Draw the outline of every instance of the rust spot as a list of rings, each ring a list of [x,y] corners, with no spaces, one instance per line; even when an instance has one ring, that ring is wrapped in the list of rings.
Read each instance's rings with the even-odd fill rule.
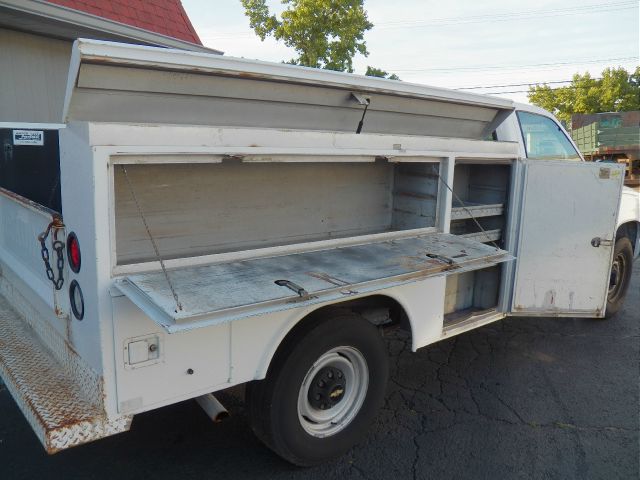
[[[306,272],[306,274],[310,276],[327,282],[333,285],[338,286],[345,286],[350,285],[349,282],[331,276],[325,273],[321,272]]]
[[[51,216],[53,222],[56,227],[55,222],[62,222],[62,218],[59,213],[40,204],[24,197],[14,192],[5,189],[0,186],[0,194],[4,196],[22,204],[28,207],[36,210]]]

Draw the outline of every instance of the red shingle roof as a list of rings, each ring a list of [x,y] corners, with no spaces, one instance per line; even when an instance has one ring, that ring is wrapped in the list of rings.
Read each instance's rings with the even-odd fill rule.
[[[184,9],[180,0],[45,0],[51,3],[81,11],[115,21],[189,42],[201,45],[201,42]]]

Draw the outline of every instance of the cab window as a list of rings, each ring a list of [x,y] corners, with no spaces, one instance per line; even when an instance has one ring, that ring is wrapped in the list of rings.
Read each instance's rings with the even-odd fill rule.
[[[579,155],[558,124],[551,119],[542,115],[535,114],[527,112],[518,111],[517,114],[525,146],[526,152],[528,158],[553,160],[551,159],[572,160],[581,160]]]

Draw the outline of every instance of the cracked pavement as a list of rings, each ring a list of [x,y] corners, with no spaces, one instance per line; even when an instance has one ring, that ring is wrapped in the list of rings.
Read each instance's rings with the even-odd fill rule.
[[[633,280],[624,310],[613,320],[510,318],[411,353],[406,334],[394,333],[387,338],[392,364],[386,403],[363,441],[339,460],[311,469],[298,469],[282,461],[255,439],[248,424],[242,401],[242,389],[234,389],[218,395],[230,410],[231,418],[220,424],[212,424],[193,400],[137,416],[130,432],[48,457],[4,387],[0,386],[0,471],[5,479],[76,479],[146,478],[165,479],[253,478],[288,479],[461,479],[500,478],[618,479],[640,478],[639,461],[640,263],[636,262]]]

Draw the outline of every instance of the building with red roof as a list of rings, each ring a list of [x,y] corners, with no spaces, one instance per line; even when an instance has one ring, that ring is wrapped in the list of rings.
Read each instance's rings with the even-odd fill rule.
[[[59,130],[65,127],[63,115],[66,87],[77,81],[77,77],[69,77],[72,45],[77,38],[86,38],[217,54],[221,52],[203,46],[180,1],[175,0],[0,0],[0,133],[0,188],[6,188],[60,212],[60,182],[53,187],[47,201],[29,196],[33,188],[56,177],[59,167]],[[26,131],[36,139],[35,143],[25,144],[18,139]]]
[[[23,126],[33,124],[60,124],[72,44],[77,37],[220,54],[223,53],[203,46],[182,5],[181,0],[0,0],[0,64],[3,72],[0,81],[0,129],[19,124]]]
[[[182,5],[180,0],[47,0],[47,2],[115,21],[121,23],[185,41],[191,43],[201,45],[201,42]]]

